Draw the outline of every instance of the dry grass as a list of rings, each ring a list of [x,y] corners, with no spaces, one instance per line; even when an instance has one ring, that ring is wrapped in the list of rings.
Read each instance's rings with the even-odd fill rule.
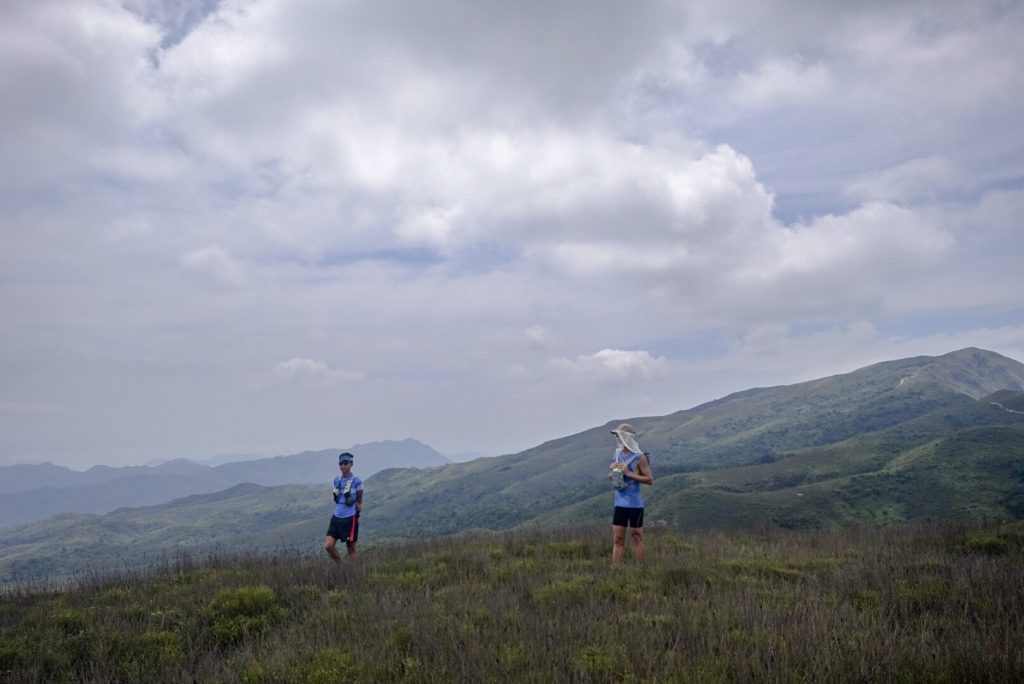
[[[68,590],[10,590],[0,603],[0,681],[482,682],[616,682],[823,681],[1024,682],[1024,529],[1019,525],[977,528],[947,526],[829,532],[684,533],[667,529],[650,529],[647,566],[610,568],[610,532],[606,529],[541,531],[445,539],[366,549],[359,565],[336,567],[325,557],[178,560],[143,577],[91,578]]]

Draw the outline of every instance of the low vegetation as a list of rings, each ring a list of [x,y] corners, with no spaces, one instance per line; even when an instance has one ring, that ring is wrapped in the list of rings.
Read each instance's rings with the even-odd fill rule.
[[[1024,524],[952,525],[830,531],[686,532],[663,527],[649,529],[649,555],[645,566],[610,567],[607,529],[522,530],[367,548],[358,564],[335,566],[325,557],[179,560],[139,575],[84,578],[71,587],[7,589],[0,603],[0,681],[405,682],[676,682],[799,681],[1024,682]]]

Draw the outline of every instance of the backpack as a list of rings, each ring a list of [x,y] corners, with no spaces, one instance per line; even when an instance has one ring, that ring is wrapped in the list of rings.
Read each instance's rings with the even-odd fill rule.
[[[620,491],[626,489],[630,483],[623,474],[623,470],[628,469],[630,464],[637,463],[640,458],[639,454],[627,461],[621,462],[622,468],[615,468],[611,470],[611,475],[610,479],[613,488]],[[646,452],[640,455],[647,455]]]
[[[338,503],[342,499],[347,506],[353,505],[357,499],[357,493],[352,488],[354,484],[355,478],[354,476],[345,483],[344,489],[338,489],[341,478],[336,478],[333,496],[334,503]]]

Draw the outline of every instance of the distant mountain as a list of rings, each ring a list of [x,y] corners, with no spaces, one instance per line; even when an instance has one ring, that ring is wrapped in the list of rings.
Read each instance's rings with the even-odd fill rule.
[[[263,455],[253,454],[220,454],[209,458],[199,459],[191,459],[197,463],[206,466],[216,466],[234,462],[257,460],[264,457]]]
[[[95,466],[85,471],[78,471],[48,463],[33,465],[19,465],[0,467],[0,494],[16,493],[41,488],[77,487],[102,483],[112,480],[142,475],[186,475],[206,471],[205,467],[184,459],[178,459],[163,462],[154,466],[131,466],[125,467]]]
[[[948,517],[1024,515],[1024,501],[1016,508],[1024,474],[1024,364],[980,349],[966,349],[937,357],[920,357],[876,364],[854,372],[788,386],[751,389],[669,416],[627,418],[638,430],[641,447],[650,452],[656,485],[644,488],[650,514],[679,525],[778,524],[788,526],[824,526]],[[611,494],[605,477],[612,446],[608,430],[624,420],[616,421],[509,456],[450,465],[421,472],[394,470],[380,472],[367,484],[385,495],[364,525],[364,531],[381,536],[417,536],[427,529],[438,535],[473,528],[502,529],[524,524],[587,519],[610,514]],[[976,399],[979,391],[995,392]]]
[[[125,508],[101,516],[66,513],[28,525],[0,530],[0,584],[42,577],[59,577],[99,569],[140,567],[160,559],[173,559],[177,552],[200,553],[218,547],[227,552],[264,551],[281,545],[279,539],[294,525],[307,525],[314,520],[325,529],[333,506],[329,490],[322,486],[284,485],[271,488],[246,483],[216,493],[194,495],[156,506]],[[312,531],[300,535],[309,548]]]
[[[684,527],[837,527],[945,519],[1024,518],[1024,365],[991,352],[968,349],[937,357],[920,357],[877,364],[850,373],[788,386],[751,389],[669,416],[628,418],[638,429],[641,447],[650,452],[656,483],[644,488],[649,520]],[[434,536],[470,530],[608,520],[613,500],[605,475],[611,455],[610,428],[624,420],[619,420],[515,454],[421,469],[388,468],[366,478],[367,508],[361,533],[368,542],[388,538]],[[126,562],[131,555],[216,544],[301,548],[317,551],[331,506],[323,487],[264,487],[246,486],[148,508],[117,511],[104,516],[62,516],[27,526],[0,530],[0,582],[86,567],[81,563]],[[373,457],[367,447],[353,447],[360,475],[373,470],[362,465]],[[318,462],[316,452],[307,452],[308,463]],[[333,451],[325,453],[332,469]]]
[[[121,468],[99,466],[80,472],[49,464],[0,468],[0,527],[29,523],[61,513],[105,513],[122,507],[155,504],[194,494],[212,493],[244,482],[266,485],[329,483],[337,473],[337,456],[339,448],[230,463],[214,467],[204,466],[182,459],[166,462],[154,467],[136,466]],[[365,478],[385,468],[429,467],[448,463],[447,459],[427,445],[412,439],[399,441],[386,441],[355,445],[346,449],[356,455],[356,472]]]

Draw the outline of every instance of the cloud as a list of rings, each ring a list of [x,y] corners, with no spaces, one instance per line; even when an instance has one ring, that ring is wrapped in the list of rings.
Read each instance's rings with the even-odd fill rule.
[[[879,200],[907,204],[924,200],[934,201],[941,196],[964,194],[972,188],[974,182],[959,171],[954,163],[947,159],[937,156],[931,156],[905,162],[874,173],[863,176],[853,181],[845,193],[862,200]]]
[[[732,97],[737,107],[746,110],[808,103],[831,95],[832,78],[826,66],[821,62],[806,64],[795,58],[773,60],[759,64],[754,71],[741,73],[736,80]]]
[[[761,377],[762,384],[811,380],[847,372],[878,362],[924,355],[936,356],[967,347],[978,347],[998,352],[1018,360],[1024,359],[1024,325],[967,327],[906,338],[888,333],[868,321],[854,321],[843,325],[831,325],[808,331],[782,325],[757,326],[751,329],[729,346],[726,354],[713,365],[738,371],[744,377]],[[686,372],[706,372],[708,368],[692,368]]]
[[[949,252],[954,245],[952,236],[933,225],[915,212],[887,203],[868,203],[846,215],[821,217],[808,225],[797,225],[772,232],[757,249],[757,256],[749,267],[739,272],[739,279],[753,286],[806,278],[822,283],[836,277],[844,281],[857,277],[867,280],[899,281],[901,275],[924,263],[933,263]]]
[[[115,163],[121,175],[132,176],[133,165],[118,164],[114,157],[156,160],[142,164],[143,169],[153,163],[161,166],[160,154],[138,137],[162,111],[161,95],[151,88],[153,73],[149,55],[160,39],[156,29],[112,3],[45,2],[41,3],[4,3],[0,15],[0,83],[11,104],[0,112],[0,124],[6,132],[0,179],[7,187],[24,187],[70,175],[77,178],[88,174],[97,165],[102,171]]]
[[[552,341],[552,335],[550,331],[543,326],[538,325],[534,325],[527,328],[524,332],[524,334],[531,344],[540,347],[548,346]]]
[[[185,441],[255,452],[413,434],[446,449],[498,452],[636,411],[669,411],[762,381],[785,382],[806,374],[944,344],[1016,344],[990,331],[1018,328],[1024,141],[1021,137],[1024,9],[1013,3],[747,3],[715,0],[635,6],[618,3],[326,3],[315,0],[55,1],[0,4],[0,82],[7,97],[0,119],[7,133],[0,157],[1,307],[9,316],[0,344],[0,372],[11,396],[63,407],[79,421],[22,428],[0,446],[28,457],[62,446],[108,455],[115,433],[125,458],[158,441],[177,457]],[[342,389],[365,375],[357,369],[378,369],[354,401]],[[629,392],[581,392],[588,377]],[[344,410],[360,433],[338,435],[337,410]],[[276,391],[252,392],[253,379],[270,377]],[[455,414],[472,427],[452,432]]]
[[[324,362],[306,358],[292,358],[275,365],[272,372],[274,377],[280,381],[287,381],[298,380],[328,385],[347,382],[355,382],[365,379],[365,374],[355,371],[332,368]]]
[[[552,359],[546,364],[549,370],[587,377],[596,380],[648,379],[664,375],[670,366],[667,358],[654,356],[643,350],[632,351],[615,349],[603,349],[590,355],[579,356],[573,359],[563,358]]]
[[[189,252],[182,257],[182,263],[188,270],[209,276],[225,284],[236,286],[244,284],[246,279],[246,270],[244,265],[223,248],[217,245],[211,245]]]

